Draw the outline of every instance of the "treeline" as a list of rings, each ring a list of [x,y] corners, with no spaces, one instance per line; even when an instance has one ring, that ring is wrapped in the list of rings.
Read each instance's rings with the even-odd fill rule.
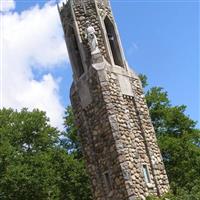
[[[12,109],[4,109],[0,110],[0,200],[92,200],[89,177],[86,172],[83,157],[81,153],[79,141],[77,135],[77,130],[74,124],[74,118],[70,105],[66,110],[64,122],[65,126],[65,131],[61,132],[49,125],[49,121],[44,112],[37,110],[30,111],[23,109],[19,112]],[[146,95],[146,99],[152,120],[157,136],[159,145],[162,153],[168,176],[170,181],[171,191],[167,196],[171,200],[200,200],[200,130],[195,128],[196,123],[185,114],[186,105],[172,106],[166,92],[161,87],[154,87],[147,90]],[[143,84],[143,88],[147,86],[147,77],[140,75]],[[154,196],[149,199],[156,199]]]

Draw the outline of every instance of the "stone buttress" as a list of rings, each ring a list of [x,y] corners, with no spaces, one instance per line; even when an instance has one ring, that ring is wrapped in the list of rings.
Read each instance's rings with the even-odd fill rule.
[[[165,169],[157,142],[155,132],[152,125],[141,84],[138,77],[128,66],[125,60],[117,28],[112,13],[108,0],[68,0],[68,2],[58,7],[65,35],[65,38],[73,71],[73,83],[71,87],[70,96],[73,109],[84,156],[86,160],[87,169],[91,179],[94,200],[127,200],[142,199],[151,194],[159,196],[169,191],[169,184]],[[95,35],[97,39],[99,52],[92,54],[86,33],[87,23],[95,29]]]

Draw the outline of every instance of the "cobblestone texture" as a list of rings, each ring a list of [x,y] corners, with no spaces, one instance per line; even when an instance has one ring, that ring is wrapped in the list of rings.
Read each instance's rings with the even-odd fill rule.
[[[83,44],[85,53],[91,61],[87,70],[78,80],[74,80],[71,88],[70,95],[72,105],[75,116],[76,123],[81,141],[83,154],[87,163],[87,168],[91,178],[94,200],[132,200],[136,198],[143,199],[150,194],[161,195],[165,193],[169,190],[169,185],[161,155],[157,142],[154,129],[152,125],[141,84],[137,75],[128,68],[116,66],[112,66],[109,60],[104,37],[102,24],[99,19],[103,20],[107,16],[114,22],[110,7],[102,1],[86,0],[77,0],[75,1],[69,1],[60,11],[63,27],[65,34],[69,23],[73,25],[80,37],[79,42]],[[85,36],[85,23],[88,19],[97,32],[97,37],[101,54],[103,58],[101,63],[95,64],[95,62],[89,54],[89,50]],[[128,77],[131,87],[133,95],[124,95],[118,77],[119,75]],[[90,101],[88,104],[82,101],[84,93],[79,91],[85,86],[90,95]],[[143,173],[143,165],[147,166],[150,180],[147,184]],[[105,173],[109,174],[110,182],[110,188],[108,185],[108,181],[106,180]]]

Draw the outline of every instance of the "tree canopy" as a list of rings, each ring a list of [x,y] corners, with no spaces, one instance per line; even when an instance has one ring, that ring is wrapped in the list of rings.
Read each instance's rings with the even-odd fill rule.
[[[4,200],[36,200],[34,199],[43,200],[88,200],[90,197],[90,191],[88,182],[88,178],[83,160],[75,159],[73,155],[68,153],[67,149],[61,145],[62,137],[65,137],[57,130],[49,125],[49,121],[44,112],[37,110],[30,112],[26,109],[23,109],[19,112],[9,109],[2,109],[0,112],[0,199]]]
[[[168,97],[167,93],[163,88],[159,87],[154,87],[147,90],[146,95],[146,101],[149,108],[151,119],[157,136],[160,149],[162,154],[166,169],[169,179],[172,192],[175,196],[174,198],[181,199],[179,200],[186,199],[193,200],[200,199],[200,130],[195,128],[196,122],[191,119],[185,114],[186,106],[184,105],[176,106],[172,106]],[[142,75],[140,76],[143,86],[147,86],[147,80],[146,76]]]
[[[25,109],[18,111],[11,109],[4,109],[0,110],[0,199],[5,200],[33,200],[37,199],[42,200],[91,200],[90,182],[86,171],[84,162],[77,133],[77,129],[74,123],[74,118],[71,106],[67,106],[64,121],[66,130],[61,132],[49,125],[49,121],[44,112],[37,110],[29,111]],[[195,127],[196,123],[185,114],[186,106],[182,105],[176,106],[171,105],[166,91],[159,87],[154,87],[146,90],[146,101],[149,108],[151,117],[156,133],[168,176],[170,181],[171,193],[167,196],[172,200],[200,200],[200,131]],[[142,75],[140,77],[144,88],[148,85],[146,76]],[[149,199],[159,199],[155,197],[149,197]]]

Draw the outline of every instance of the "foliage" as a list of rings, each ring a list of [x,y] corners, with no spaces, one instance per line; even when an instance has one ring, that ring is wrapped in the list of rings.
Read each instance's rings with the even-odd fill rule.
[[[172,192],[160,199],[180,200],[195,200],[200,199],[200,150],[199,146],[200,142],[200,131],[195,128],[196,123],[185,114],[186,106],[182,105],[178,106],[172,106],[169,99],[166,91],[159,87],[154,87],[147,90],[146,94],[146,98],[147,104],[149,108],[152,121],[157,135],[158,141],[163,157],[167,172],[169,178]],[[68,113],[66,118],[65,123],[68,127],[68,133],[67,135],[71,144],[72,149],[74,148],[73,152],[80,152],[79,143],[77,139],[77,131],[74,125],[74,120],[72,111],[70,107],[67,107],[67,113]],[[143,87],[147,87],[147,77],[144,75],[140,75],[141,80]],[[159,199],[159,197],[148,197],[151,199]]]
[[[178,106],[172,106],[168,97],[167,93],[162,88],[158,87],[153,87],[146,92],[146,98],[147,104],[149,108],[152,121],[157,135],[158,141],[162,154],[167,172],[170,182],[171,189],[173,194],[175,195],[174,199],[187,199],[191,200],[196,199],[200,199],[200,135],[200,131],[195,128],[196,123],[185,114],[186,106],[182,105]],[[143,76],[142,81],[147,80]]]
[[[30,112],[26,109],[23,109],[19,112],[9,109],[4,109],[0,110],[0,199],[5,200],[33,200],[37,199],[42,200],[91,200],[90,182],[85,169],[85,165],[82,156],[73,114],[70,105],[66,110],[64,122],[66,131],[60,132],[49,125],[49,121],[44,112],[36,110]],[[163,157],[171,187],[171,192],[162,198],[154,197],[148,197],[149,200],[165,199],[176,200],[200,200],[200,131],[195,128],[196,123],[185,114],[186,106],[172,106],[166,92],[161,87],[154,87],[146,90],[146,99],[147,103]],[[143,87],[147,87],[147,76],[140,75]]]
[[[9,200],[13,199],[20,200],[36,200],[34,199],[45,200],[49,199],[54,200],[70,199],[68,200],[87,200],[90,193],[89,187],[87,183],[88,179],[85,169],[83,161],[75,159],[72,155],[68,155],[67,151],[59,144],[59,131],[51,127],[44,113],[37,110],[30,112],[24,109],[19,112],[9,109],[2,109],[0,112],[0,199],[5,200]]]
[[[142,74],[139,74],[139,77],[142,84],[143,89],[144,88],[148,86],[147,80],[147,76]]]
[[[82,158],[82,152],[81,154],[80,144],[78,136],[78,131],[75,125],[74,120],[75,122],[73,113],[71,105],[66,108],[65,114],[64,123],[66,130],[63,134],[66,137],[62,140],[62,144],[66,147],[66,149],[72,153],[78,158]]]
[[[147,104],[149,108],[152,120],[157,136],[170,182],[172,193],[160,199],[168,198],[172,200],[193,200],[200,199],[200,151],[199,147],[200,141],[200,134],[199,130],[195,129],[196,123],[192,120],[185,114],[186,106],[172,106],[168,97],[167,93],[162,88],[158,87],[154,87],[147,90],[146,94],[146,98]],[[65,122],[68,126],[68,130],[74,130],[68,133],[67,137],[71,139],[70,140],[75,152],[77,151],[80,152],[80,148],[75,147],[80,145],[77,139],[77,133],[74,127],[73,115],[72,111],[70,107],[66,109],[68,114]],[[147,85],[147,77],[143,75],[139,75],[142,80],[142,84],[145,88]]]
[[[80,143],[78,135],[78,131],[75,125],[75,120],[71,105],[66,108],[65,114],[64,123],[66,130],[67,131],[62,134],[65,135],[65,139],[62,142],[69,153],[70,151],[70,155],[74,156],[82,165],[80,165],[85,167],[85,165],[83,157],[81,150]],[[91,190],[90,180],[88,174],[87,174],[85,169],[84,168],[85,175],[84,180],[80,180],[79,185],[80,183],[80,189],[82,186],[83,190],[85,186],[87,189],[85,193],[86,194],[86,198],[87,200],[91,200],[92,199]],[[79,194],[79,191],[77,191],[77,194]],[[82,196],[80,199],[82,200]],[[78,179],[78,176],[77,177]]]
[[[148,200],[176,200],[174,195],[172,193],[168,193],[164,195],[161,197],[153,196],[149,196],[145,199]]]

